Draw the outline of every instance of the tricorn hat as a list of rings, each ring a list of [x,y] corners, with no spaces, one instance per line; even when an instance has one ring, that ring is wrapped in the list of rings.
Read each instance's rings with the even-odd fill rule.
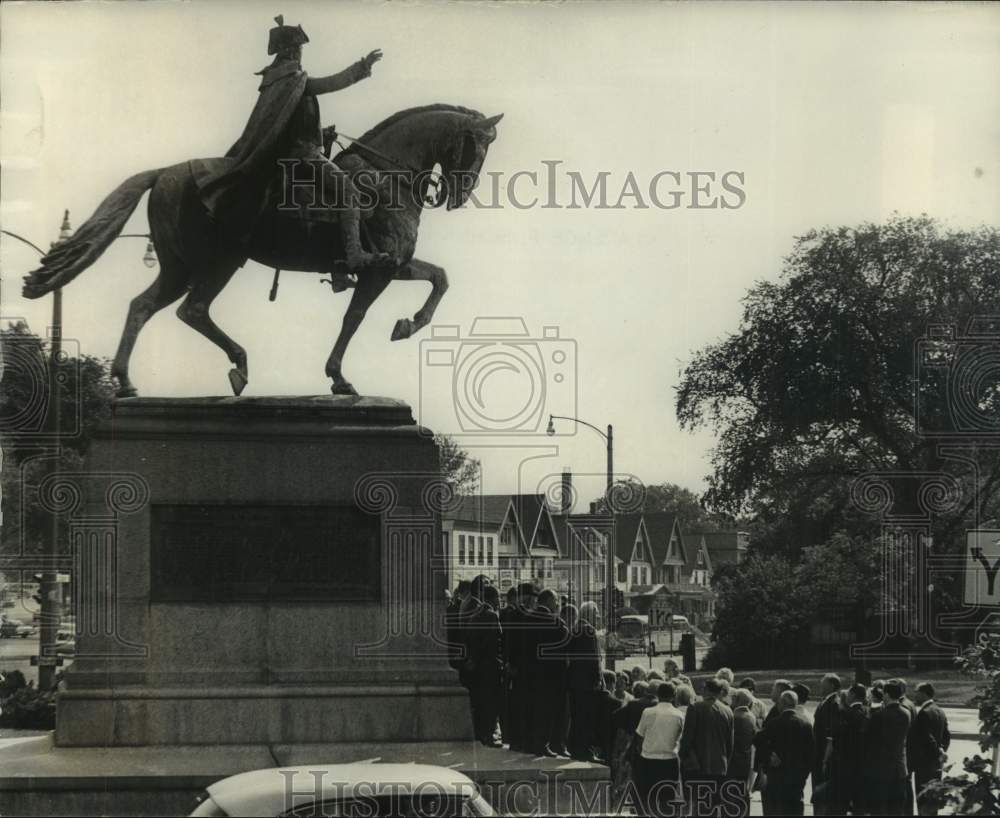
[[[274,18],[278,25],[270,29],[267,55],[273,55],[290,48],[308,43],[309,39],[300,25],[296,26],[285,26],[283,20],[283,16],[279,15]]]

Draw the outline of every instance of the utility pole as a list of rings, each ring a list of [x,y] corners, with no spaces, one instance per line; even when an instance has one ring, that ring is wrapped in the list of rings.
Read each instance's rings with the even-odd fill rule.
[[[38,663],[38,686],[40,690],[49,690],[54,686],[57,663],[55,651],[56,638],[62,616],[59,599],[58,567],[60,546],[60,533],[59,514],[52,513],[50,534],[46,543],[44,568],[41,579],[40,641]],[[52,463],[51,474],[57,474],[60,468],[61,447],[60,386],[58,372],[62,351],[61,337],[62,331],[62,289],[57,287],[53,292],[49,371],[49,420],[50,432],[55,443],[55,453]],[[63,240],[69,237],[71,230],[68,211],[66,209],[58,238]]]

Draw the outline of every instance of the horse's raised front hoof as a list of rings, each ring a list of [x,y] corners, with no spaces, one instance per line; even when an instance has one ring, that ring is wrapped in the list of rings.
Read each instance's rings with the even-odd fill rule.
[[[391,335],[391,340],[395,341],[408,338],[413,334],[413,322],[407,318],[397,320]]]
[[[341,395],[358,396],[359,394],[355,389],[352,384],[344,380],[343,380],[332,383],[331,388],[331,393],[334,395]]]
[[[248,382],[247,378],[238,368],[232,368],[228,374],[232,390],[235,396],[240,396]]]
[[[115,398],[123,398],[136,397],[138,393],[137,389],[133,386],[124,386],[118,388],[115,393]]]

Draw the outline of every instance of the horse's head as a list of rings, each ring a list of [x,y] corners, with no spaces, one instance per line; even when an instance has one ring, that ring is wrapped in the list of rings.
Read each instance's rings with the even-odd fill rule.
[[[497,137],[496,125],[503,117],[503,113],[490,117],[484,117],[478,114],[464,116],[455,131],[453,137],[438,157],[447,190],[447,210],[463,206],[478,183],[479,176],[490,145]]]
[[[462,206],[478,183],[478,178],[490,144],[496,139],[496,126],[504,114],[488,117],[475,110],[454,105],[433,104],[403,110],[389,117],[362,136],[348,151],[364,154],[364,147],[368,146],[421,173],[439,166],[442,180],[447,190],[447,206],[449,210]],[[419,194],[422,201],[432,180],[427,173]]]

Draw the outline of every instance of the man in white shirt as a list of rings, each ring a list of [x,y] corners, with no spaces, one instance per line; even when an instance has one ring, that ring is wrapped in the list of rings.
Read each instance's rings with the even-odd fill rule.
[[[676,686],[668,681],[657,687],[658,704],[644,711],[636,731],[638,763],[637,774],[637,785],[645,815],[658,815],[675,814],[671,803],[680,800],[680,790],[678,752],[684,721],[682,714],[673,704]]]

